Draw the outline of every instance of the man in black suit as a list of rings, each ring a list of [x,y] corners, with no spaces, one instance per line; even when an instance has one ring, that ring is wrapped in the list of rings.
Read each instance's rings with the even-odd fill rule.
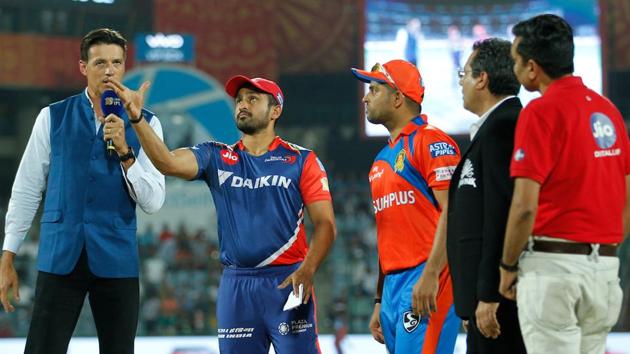
[[[455,307],[457,315],[468,321],[467,353],[509,353],[513,354],[526,353],[519,327],[515,302],[503,298],[498,292],[499,276],[498,269],[513,186],[509,173],[516,123],[522,106],[516,95],[521,87],[512,70],[514,63],[510,55],[510,41],[492,38],[474,43],[473,51],[459,75],[463,94],[464,108],[479,116],[479,120],[471,126],[471,143],[454,172],[449,191],[449,206],[447,224],[447,250],[449,265],[452,274]]]

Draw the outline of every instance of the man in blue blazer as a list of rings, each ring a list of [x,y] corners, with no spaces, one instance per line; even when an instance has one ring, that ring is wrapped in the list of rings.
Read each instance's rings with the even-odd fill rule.
[[[83,92],[47,106],[38,115],[15,178],[6,218],[5,236],[0,264],[0,300],[6,312],[15,311],[8,293],[19,301],[19,283],[13,260],[28,231],[45,190],[46,194],[41,220],[37,278],[33,312],[24,353],[60,354],[66,352],[84,301],[88,294],[99,340],[100,353],[132,354],[138,319],[139,295],[139,263],[136,236],[136,203],[147,213],[156,212],[162,206],[165,194],[164,177],[155,169],[142,150],[125,112],[105,115],[101,102],[108,78],[121,79],[125,71],[127,42],[118,32],[108,29],[98,29],[87,34],[81,41],[79,69],[87,79],[87,87]],[[150,111],[144,111],[153,129],[161,138],[162,130],[159,121]]]

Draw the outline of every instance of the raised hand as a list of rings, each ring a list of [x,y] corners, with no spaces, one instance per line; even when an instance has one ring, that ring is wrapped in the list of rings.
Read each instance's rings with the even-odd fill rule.
[[[144,102],[146,93],[151,84],[149,81],[145,81],[137,91],[132,90],[121,83],[121,82],[114,78],[109,78],[105,85],[113,90],[114,90],[121,100],[128,114],[131,119],[139,119]]]

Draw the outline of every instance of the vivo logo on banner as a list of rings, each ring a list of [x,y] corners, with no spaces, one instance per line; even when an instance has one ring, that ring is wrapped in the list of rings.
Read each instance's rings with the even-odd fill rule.
[[[185,62],[192,63],[194,59],[194,37],[190,35],[174,33],[173,34],[157,33],[138,33],[135,38],[136,52],[136,60],[140,62]]]
[[[149,34],[145,36],[145,40],[147,44],[150,48],[171,48],[176,49],[181,48],[184,44],[184,39],[181,35],[177,34],[164,35],[163,33],[158,33],[154,35]]]

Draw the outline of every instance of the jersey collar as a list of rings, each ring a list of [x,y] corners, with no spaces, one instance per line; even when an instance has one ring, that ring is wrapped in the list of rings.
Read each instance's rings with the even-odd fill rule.
[[[426,115],[422,114],[417,116],[410,121],[403,128],[400,133],[395,140],[389,139],[389,144],[392,145],[396,144],[403,136],[408,136],[412,134],[417,128],[423,125],[427,124],[427,119]]]
[[[269,153],[270,152],[274,150],[283,143],[283,140],[278,136],[276,136],[271,143],[268,148]],[[242,139],[240,139],[234,146],[235,148],[240,150],[245,151],[246,149],[242,141]]]

